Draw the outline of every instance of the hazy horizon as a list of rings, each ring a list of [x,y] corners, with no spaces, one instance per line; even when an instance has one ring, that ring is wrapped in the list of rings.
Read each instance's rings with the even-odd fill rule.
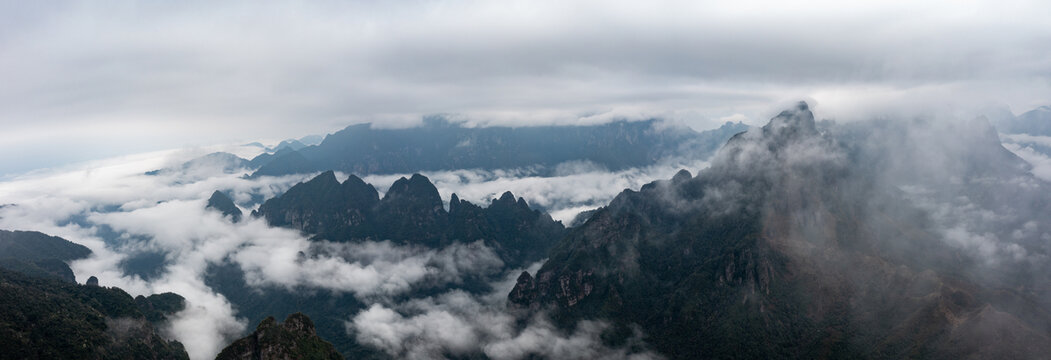
[[[612,119],[661,117],[699,129],[713,128],[730,119],[758,125],[792,101],[807,100],[827,118],[842,120],[928,111],[966,113],[990,106],[1007,106],[1016,114],[1047,104],[1051,98],[1051,29],[1043,15],[1051,12],[1051,4],[1035,1],[816,3],[747,1],[730,4],[714,2],[519,2],[453,1],[386,3],[356,2],[135,2],[3,2],[0,6],[0,75],[0,124],[6,128],[0,146],[0,173],[22,172],[40,167],[142,152],[328,133],[354,123],[371,122],[384,127],[414,126],[427,114],[446,114],[474,126],[597,123]]]
[[[1051,2],[1045,0],[957,1],[538,1],[450,0],[422,1],[28,1],[0,0],[0,286],[0,330],[13,357],[179,357],[199,360],[304,351],[335,358],[613,359],[970,357],[1038,358],[1051,352],[1051,32]],[[290,152],[271,148],[287,138],[316,143],[335,133],[320,145]]]

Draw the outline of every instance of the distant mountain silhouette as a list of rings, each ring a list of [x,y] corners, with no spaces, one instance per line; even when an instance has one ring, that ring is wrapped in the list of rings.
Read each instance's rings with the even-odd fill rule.
[[[740,123],[727,123],[718,129],[698,133],[686,128],[666,129],[656,120],[631,122],[619,121],[601,125],[581,126],[497,127],[467,128],[451,124],[440,118],[429,118],[425,126],[406,129],[374,129],[368,124],[353,125],[327,136],[320,144],[295,150],[300,156],[287,154],[262,154],[251,162],[261,167],[251,176],[272,176],[329,170],[360,174],[381,174],[460,169],[500,169],[539,166],[552,171],[556,165],[570,161],[589,161],[611,170],[650,165],[662,159],[684,155],[705,156],[715,150],[731,136],[748,128]]]
[[[1017,116],[1010,116],[1010,114],[998,117],[995,124],[1000,132],[1011,134],[1025,134],[1043,136],[1051,136],[1051,107],[1047,106],[1042,106]]]

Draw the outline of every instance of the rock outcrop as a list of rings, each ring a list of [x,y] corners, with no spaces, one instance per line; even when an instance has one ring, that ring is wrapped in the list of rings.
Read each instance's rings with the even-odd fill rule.
[[[227,195],[219,191],[215,191],[208,200],[206,208],[215,210],[220,212],[225,216],[230,218],[232,222],[238,222],[241,220],[243,213]]]
[[[283,323],[278,324],[272,316],[263,320],[252,334],[236,341],[222,350],[215,359],[219,360],[342,360],[343,356],[339,354],[331,344],[323,340],[316,334],[313,323],[310,318],[301,313],[295,313],[288,316]]]
[[[480,240],[495,250],[506,264],[514,266],[525,264],[542,259],[551,245],[563,235],[564,227],[546,214],[530,208],[525,200],[507,192],[484,208],[460,199],[454,193],[450,199],[448,211],[444,209],[438,190],[425,176],[417,174],[396,180],[381,200],[373,186],[353,175],[340,184],[333,171],[327,171],[306,182],[295,185],[282,195],[266,201],[253,215],[264,218],[271,225],[298,229],[316,238],[334,241],[390,240],[397,243],[439,248],[456,242],[469,243]]]

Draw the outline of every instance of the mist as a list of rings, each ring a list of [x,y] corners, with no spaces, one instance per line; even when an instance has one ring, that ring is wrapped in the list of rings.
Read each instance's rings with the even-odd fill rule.
[[[28,173],[1,183],[0,228],[43,231],[88,246],[94,255],[71,264],[78,280],[97,275],[102,286],[117,286],[136,296],[171,291],[186,297],[188,306],[164,326],[164,333],[184,343],[192,359],[207,359],[253,326],[236,311],[232,303],[205,283],[210,266],[229,264],[243,272],[246,285],[256,290],[323,291],[350,295],[369,306],[345,320],[347,336],[397,358],[427,358],[480,354],[499,359],[532,355],[556,358],[659,358],[643,343],[644,333],[638,328],[626,347],[604,346],[600,335],[611,326],[600,320],[584,320],[569,330],[553,325],[544,312],[525,316],[507,307],[506,297],[521,270],[537,273],[540,262],[526,269],[507,269],[493,250],[480,241],[430,249],[377,240],[349,244],[312,240],[295,230],[269,227],[264,220],[249,217],[237,223],[206,207],[206,200],[215,189],[228,194],[245,213],[257,208],[260,198],[271,198],[317,174],[248,178],[249,169],[232,169],[222,162],[186,162],[216,149],[251,157],[260,148],[233,145],[147,153]],[[472,169],[426,172],[445,202],[453,195],[483,206],[507,190],[567,225],[582,211],[605,207],[625,189],[638,190],[652,181],[670,179],[683,168],[692,173],[734,173],[751,178],[779,179],[771,186],[784,195],[774,206],[794,203],[816,191],[807,179],[815,173],[842,174],[852,162],[872,162],[866,181],[864,187],[896,190],[907,203],[882,202],[854,185],[838,188],[839,196],[870,208],[899,207],[902,214],[919,213],[928,224],[918,226],[931,232],[943,245],[967,255],[966,272],[983,283],[1004,281],[1003,274],[1034,274],[1051,268],[1048,255],[1051,232],[1040,217],[1048,211],[1041,203],[1023,200],[1043,196],[1051,160],[1038,150],[1043,137],[1017,134],[1000,135],[984,121],[948,116],[934,118],[925,113],[899,118],[820,123],[818,137],[787,143],[783,152],[771,153],[771,143],[757,142],[768,130],[753,128],[741,134],[711,160],[676,158],[650,166],[612,172],[590,162],[566,162],[545,178],[532,168],[489,170]],[[702,208],[729,215],[755,204],[756,192],[745,183],[729,182],[704,189],[702,199],[685,197],[668,181],[657,181],[655,189],[664,211],[683,215]],[[811,241],[836,241],[814,236],[824,220],[803,219],[794,236],[809,236]],[[466,279],[493,278],[486,293],[470,293],[456,288]],[[363,176],[382,194],[402,174]],[[134,259],[153,254],[162,259],[152,269],[134,269]],[[1010,280],[1051,295],[1038,277]],[[403,296],[418,288],[447,289],[418,299]],[[769,131],[787,131],[788,125],[774,121]],[[999,195],[1007,188],[1026,189],[1013,195]],[[802,208],[801,213],[826,211],[821,208]],[[909,248],[907,244],[890,244],[889,248]],[[146,171],[173,168],[148,176]],[[759,214],[764,208],[742,210]],[[880,219],[861,221],[882,224]]]
[[[247,213],[259,205],[258,197],[271,198],[317,174],[248,179],[249,168],[231,172],[228,164],[198,161],[185,168],[181,165],[212,150],[225,150],[251,157],[259,148],[224,146],[141,154],[28,173],[0,183],[4,206],[0,210],[0,228],[35,230],[58,236],[91,248],[93,256],[70,264],[79,282],[94,275],[102,286],[118,286],[134,296],[172,291],[185,297],[188,308],[174,315],[162,331],[184,344],[192,359],[211,359],[219,350],[254,326],[237,313],[232,303],[205,283],[210,265],[233,264],[244,273],[245,281],[252,289],[294,291],[327,291],[349,294],[372,306],[347,321],[349,331],[362,342],[397,356],[435,357],[442,353],[484,353],[495,358],[515,358],[527,353],[559,358],[653,356],[606,348],[597,337],[606,327],[600,322],[588,322],[569,334],[554,327],[541,316],[533,318],[525,329],[516,329],[503,303],[520,269],[507,269],[493,250],[480,242],[458,243],[437,250],[396,244],[384,240],[344,243],[311,240],[294,230],[269,227],[264,220],[248,217],[236,223],[216,211],[206,209],[206,201],[215,189],[228,194]],[[533,169],[461,170],[427,173],[446,202],[454,194],[483,206],[509,190],[567,223],[580,211],[603,206],[620,191],[671,175],[682,166],[706,167],[705,161],[676,162],[611,172],[587,163],[564,163],[553,177],[539,177]],[[468,277],[496,278],[491,292],[477,296],[458,290],[425,299],[404,299],[403,294],[420,287],[453,288]],[[458,344],[446,343],[446,328],[411,325],[434,317],[425,314],[437,311],[444,320],[455,321],[475,336]],[[377,337],[384,325],[404,330],[402,336],[424,337],[435,341],[392,346],[399,341]],[[399,175],[365,176],[383,192]],[[379,317],[389,323],[367,325],[362,321]],[[160,262],[141,268],[143,256]],[[168,169],[153,175],[144,174],[155,169]]]

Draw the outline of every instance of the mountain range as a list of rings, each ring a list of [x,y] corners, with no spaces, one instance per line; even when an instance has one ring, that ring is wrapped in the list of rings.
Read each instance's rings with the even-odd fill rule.
[[[434,117],[415,129],[375,129],[366,124],[351,126],[313,145],[290,141],[250,161],[221,152],[147,175],[163,175],[203,168],[230,174],[257,168],[252,177],[321,172],[264,201],[247,215],[222,191],[214,191],[204,207],[225,217],[233,228],[258,222],[299,232],[311,246],[296,255],[295,266],[312,261],[354,262],[355,251],[397,251],[429,255],[426,272],[457,261],[484,263],[486,270],[412,283],[382,298],[338,288],[259,285],[232,256],[206,265],[204,283],[232,304],[238,316],[260,325],[221,351],[218,358],[389,358],[399,356],[364,341],[352,331],[351,321],[374,307],[410,302],[417,313],[449,293],[460,301],[488,296],[505,272],[520,273],[506,297],[509,333],[523,332],[539,318],[552,321],[555,333],[571,334],[583,324],[603,324],[600,347],[623,348],[630,356],[655,353],[668,358],[818,358],[1039,359],[1051,353],[1051,268],[1051,185],[1033,175],[1033,166],[1002,145],[999,132],[1038,132],[1046,108],[1020,115],[1014,124],[978,119],[945,123],[922,118],[842,123],[816,120],[807,103],[799,103],[756,128],[730,123],[710,132],[663,128],[659,121],[619,122],[586,127],[466,128]],[[99,287],[96,277],[79,286],[68,263],[92,254],[86,247],[40,233],[0,231],[0,338],[3,358],[186,358],[181,344],[163,338],[162,325],[186,306],[183,297],[171,293],[133,298],[118,288]],[[435,185],[418,171],[471,168],[534,168],[546,175],[565,162],[584,161],[612,170],[649,165],[676,156],[707,158],[711,165],[694,174],[684,169],[668,179],[624,190],[604,207],[580,213],[568,228],[509,192],[478,206],[453,194],[444,200]],[[339,174],[415,173],[395,180],[383,194],[356,174],[339,179]],[[462,352],[430,352],[435,357],[486,358],[485,349],[468,348]],[[418,315],[385,308],[396,318]],[[292,313],[280,324],[273,317]]]
[[[271,161],[257,170],[252,176],[281,175],[299,172],[331,170],[360,174],[406,173],[456,169],[502,169],[532,167],[551,168],[567,161],[589,161],[611,170],[650,165],[662,159],[685,154],[700,156],[715,150],[727,137],[747,127],[740,123],[728,123],[717,129],[699,133],[687,128],[666,129],[656,120],[631,122],[621,121],[598,125],[582,126],[494,127],[468,128],[450,123],[438,116],[425,119],[425,126],[407,129],[377,129],[368,124],[353,125],[329,135],[319,144],[275,155]]]
[[[331,170],[362,175],[408,173],[442,170],[471,169],[504,169],[529,168],[541,175],[552,175],[559,164],[570,162],[587,162],[611,170],[652,165],[660,161],[678,158],[704,159],[715,151],[732,135],[747,129],[747,124],[728,122],[716,129],[699,132],[685,127],[672,127],[659,120],[633,121],[619,121],[598,125],[513,127],[466,127],[451,123],[440,117],[427,117],[423,126],[404,129],[389,129],[375,128],[370,124],[352,125],[326,136],[317,145],[308,145],[294,140],[286,141],[249,160],[227,153],[212,153],[175,167],[149,171],[149,175],[184,172],[198,168],[218,169],[226,173],[242,169],[254,170],[251,177],[312,173]]]
[[[564,235],[565,227],[546,214],[532,209],[525,200],[507,192],[484,207],[459,199],[454,193],[448,201],[448,211],[435,186],[426,177],[418,174],[397,179],[381,198],[374,187],[353,174],[340,183],[333,171],[326,171],[309,180],[293,186],[281,195],[267,200],[251,216],[265,220],[272,226],[285,227],[298,230],[316,242],[357,243],[368,241],[388,241],[399,246],[440,251],[454,245],[492,249],[500,269],[523,267],[544,258],[549,248]],[[268,316],[301,312],[317,321],[317,334],[334,345],[339,352],[351,358],[386,358],[381,352],[358,343],[346,330],[345,320],[369,306],[354,296],[331,291],[313,291],[305,293],[278,288],[254,288],[247,284],[244,272],[232,262],[209,267],[206,283],[236,305],[240,315],[254,321],[265,321]],[[455,288],[474,293],[489,291],[489,283],[497,273],[470,275],[453,284],[420,285],[402,296],[411,297],[435,293]]]
[[[507,192],[484,208],[460,199],[453,193],[446,210],[435,186],[423,175],[415,174],[408,178],[403,177],[395,181],[381,199],[373,186],[352,174],[340,184],[333,171],[327,171],[306,182],[295,185],[280,196],[267,200],[251,215],[264,218],[271,225],[298,229],[314,238],[340,242],[368,240],[389,240],[399,244],[421,245],[430,248],[440,248],[456,242],[468,243],[479,239],[496,251],[507,265],[518,266],[542,259],[550,246],[561,237],[565,227],[546,214],[530,208],[525,200]]]

